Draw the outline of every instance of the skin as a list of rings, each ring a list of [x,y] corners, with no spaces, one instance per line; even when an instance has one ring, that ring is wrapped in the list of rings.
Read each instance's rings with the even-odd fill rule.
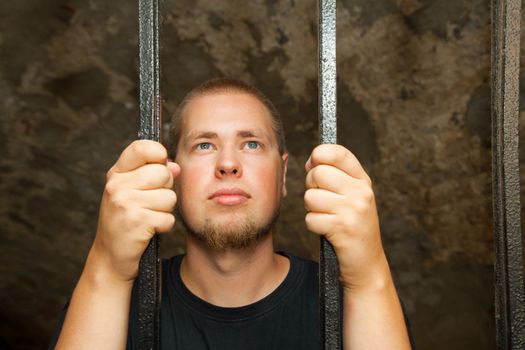
[[[343,337],[345,349],[411,349],[400,304],[381,242],[379,223],[372,183],[370,179],[355,156],[347,149],[339,145],[320,145],[314,149],[305,166],[307,173],[304,199],[305,207],[308,212],[305,218],[307,227],[310,231],[325,236],[334,247],[340,268],[340,278],[344,294]]]
[[[134,142],[125,149],[116,163],[107,173],[107,180],[100,206],[99,221],[95,239],[89,253],[82,273],[73,293],[56,349],[124,349],[126,345],[129,307],[133,282],[137,275],[139,260],[154,232],[162,233],[170,230],[176,222],[172,212],[176,202],[176,195],[172,189],[174,177],[180,173],[180,167],[172,162],[168,162],[166,149],[157,142],[142,140]]]
[[[109,170],[101,204],[98,230],[80,279],[73,294],[57,349],[125,349],[131,287],[137,275],[139,259],[154,232],[162,233],[171,229],[175,222],[172,212],[177,202],[189,226],[196,231],[205,225],[205,218],[211,218],[216,227],[239,227],[247,217],[260,226],[268,222],[286,193],[285,180],[288,154],[280,155],[267,111],[258,100],[247,94],[230,92],[201,96],[191,101],[185,110],[176,162],[168,161],[166,151],[162,145],[151,141],[136,141],[126,148],[115,165]],[[381,242],[376,207],[370,179],[351,152],[338,145],[323,145],[314,149],[305,167],[307,173],[305,194],[306,224],[312,232],[323,235],[333,244],[339,260],[345,302],[344,325],[344,349],[410,349],[401,309]],[[186,286],[199,297],[218,306],[234,307],[252,303],[271,293],[284,279],[289,269],[289,260],[273,252],[272,233],[268,232],[262,239],[246,249],[212,249],[190,234],[187,239],[187,253],[181,265],[181,276]],[[243,195],[213,196],[219,189],[242,189]]]
[[[184,114],[176,161],[183,170],[175,182],[180,201],[180,209],[184,214],[186,223],[195,230],[203,229],[205,219],[212,220],[217,227],[237,227],[248,217],[259,226],[265,226],[278,208],[280,200],[287,193],[284,187],[288,154],[279,155],[276,138],[272,130],[270,116],[264,107],[255,97],[242,93],[225,93],[198,97],[188,104]],[[186,285],[194,294],[215,305],[229,307],[245,305],[256,301],[270,293],[284,280],[289,267],[288,259],[274,253],[270,231],[264,239],[248,249],[227,249],[218,251],[208,247],[190,235],[187,240],[187,253],[181,265],[181,277]],[[216,191],[234,188],[242,190],[247,195],[240,198],[229,196],[209,199]]]

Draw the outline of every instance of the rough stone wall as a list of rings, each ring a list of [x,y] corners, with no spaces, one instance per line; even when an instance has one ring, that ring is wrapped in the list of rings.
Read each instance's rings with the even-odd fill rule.
[[[412,330],[419,349],[494,349],[490,148],[490,13],[489,0],[343,0],[338,3],[339,140],[359,157],[373,180],[380,213],[383,238],[399,291],[412,324]],[[0,177],[0,233],[0,349],[44,349],[58,313],[76,283],[96,228],[98,207],[105,174],[123,148],[137,136],[137,15],[134,1],[25,0],[1,2],[0,7]],[[164,115],[171,115],[186,90],[207,79],[226,75],[238,77],[256,85],[269,95],[283,115],[290,153],[288,191],[276,239],[277,247],[316,260],[319,238],[305,231],[302,198],[304,178],[303,164],[317,141],[317,1],[164,0],[163,5],[162,59]],[[183,252],[184,237],[179,226],[163,240],[163,255]]]

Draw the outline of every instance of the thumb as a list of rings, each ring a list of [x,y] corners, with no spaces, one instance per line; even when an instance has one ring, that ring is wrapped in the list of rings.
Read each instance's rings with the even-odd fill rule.
[[[171,171],[172,175],[174,178],[178,176],[179,175],[181,170],[180,166],[177,163],[169,161],[168,160],[167,165],[168,169]]]

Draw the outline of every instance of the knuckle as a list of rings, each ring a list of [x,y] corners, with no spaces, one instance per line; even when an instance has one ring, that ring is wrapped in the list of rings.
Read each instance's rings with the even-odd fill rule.
[[[314,191],[313,193],[312,189],[309,189],[305,191],[304,196],[304,200],[305,204],[309,204],[312,203],[314,195]]]
[[[167,183],[170,179],[170,174],[169,170],[166,165],[165,167],[164,165],[156,164],[155,167],[155,174],[156,178],[163,183]]]
[[[351,236],[356,235],[356,232],[359,232],[359,228],[360,228],[362,224],[362,220],[355,215],[349,215],[346,217],[341,221],[339,225],[344,232],[346,232]]]
[[[336,145],[336,146],[333,153],[334,157],[337,161],[341,161],[345,159],[349,154],[349,151],[344,147],[340,145]]]
[[[313,149],[311,153],[311,157],[314,158],[318,155],[319,151],[319,148],[322,146],[320,145],[317,146]]]
[[[305,222],[308,229],[310,229],[312,226],[313,217],[311,213],[307,213],[305,217]]]
[[[363,214],[367,212],[370,206],[370,203],[364,198],[362,197],[360,198],[354,202],[354,210],[359,214]]]
[[[374,202],[375,200],[375,195],[371,187],[365,187],[363,191],[363,198],[365,202],[369,204]]]
[[[158,150],[159,156],[162,159],[167,159],[168,157],[168,153],[166,148],[161,144],[157,142],[156,143],[156,150]]]
[[[106,172],[105,176],[106,182],[110,181],[110,180],[114,173],[114,166],[112,167]]]
[[[137,140],[132,143],[132,148],[134,153],[138,156],[144,159],[151,159],[156,161],[160,161],[168,158],[168,154],[166,148],[158,142],[150,140]]]
[[[175,216],[172,214],[164,214],[162,219],[159,223],[157,227],[155,228],[157,232],[166,232],[172,229],[175,224]]]
[[[307,189],[313,186],[313,169],[310,169],[307,174],[306,177],[305,184],[305,188]]]
[[[129,203],[126,199],[126,197],[124,193],[122,192],[117,192],[119,193],[115,193],[111,196],[110,201],[112,205],[114,208],[127,210],[127,203]]]
[[[332,167],[330,165],[326,165],[322,164],[324,165],[319,165],[317,171],[317,177],[320,179],[322,179],[330,176],[331,174]]]
[[[167,190],[169,194],[168,195],[168,200],[173,207],[176,204],[177,200],[177,196],[175,192],[176,191],[171,190]]]
[[[164,172],[166,180],[165,182],[167,183],[171,181],[172,181],[172,176],[171,172],[167,166],[163,165]]]
[[[147,187],[161,187],[160,184],[163,184],[169,181],[170,177],[169,171],[166,166],[159,164],[148,164],[144,166],[145,168],[145,175],[147,178],[145,179]]]
[[[329,165],[321,164],[319,165],[318,165],[312,169],[312,179],[314,183],[315,183],[317,187],[322,187],[322,184],[326,183],[326,179],[329,179],[331,174],[331,168]]]
[[[312,181],[316,184],[318,184],[321,178],[322,177],[320,173],[321,171],[321,166],[319,165],[315,167],[311,170],[311,177]]]
[[[127,224],[128,227],[132,228],[142,226],[142,225],[147,224],[147,219],[144,211],[139,209],[140,208],[135,208],[125,207],[125,220]]]
[[[348,230],[352,227],[352,220],[348,217],[342,218],[338,217],[337,219],[333,221],[332,226],[332,231],[335,232],[348,232],[352,230]]]
[[[176,204],[176,195],[174,191],[168,189],[164,189],[162,195],[162,201],[159,203],[164,210],[168,211],[172,211],[174,208]]]
[[[311,154],[311,157],[313,161],[315,161],[319,160],[324,152],[324,147],[327,145],[318,145],[318,146],[314,148]]]
[[[354,217],[351,213],[347,213],[347,215],[340,215],[336,217],[333,223],[338,229],[351,227],[354,221]]]
[[[117,183],[114,181],[109,180],[106,184],[104,190],[104,194],[109,197],[111,198],[112,197],[119,191],[119,187]]]
[[[143,156],[145,153],[146,144],[145,146],[144,140],[135,140],[130,146],[131,149],[133,154],[137,156]]]
[[[168,222],[169,229],[170,229],[175,225],[176,219],[174,215],[172,214],[168,214],[167,222]]]

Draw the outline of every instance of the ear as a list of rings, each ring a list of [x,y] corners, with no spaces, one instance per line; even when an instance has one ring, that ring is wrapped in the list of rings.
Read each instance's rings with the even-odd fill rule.
[[[286,197],[287,194],[286,185],[287,165],[288,161],[288,153],[285,153],[281,156],[282,160],[282,197]]]

